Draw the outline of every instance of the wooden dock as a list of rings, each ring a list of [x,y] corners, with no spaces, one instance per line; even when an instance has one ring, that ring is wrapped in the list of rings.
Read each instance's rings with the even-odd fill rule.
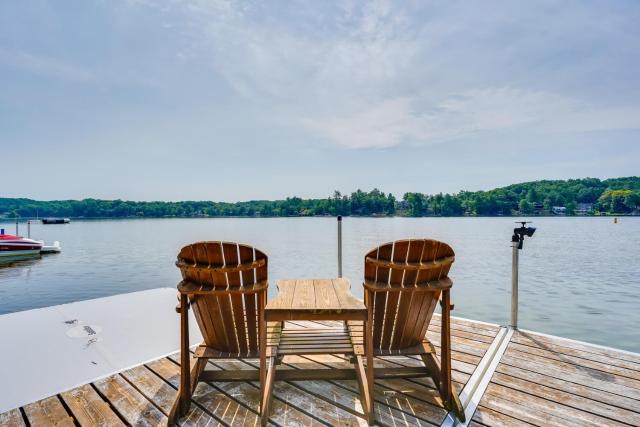
[[[479,426],[536,425],[540,426],[563,425],[621,426],[640,425],[640,355],[538,334],[508,330],[497,325],[452,318],[453,379],[468,413],[468,425]],[[175,354],[119,373],[0,414],[0,426],[60,426],[165,425],[170,408],[176,395],[179,379],[179,356]],[[275,385],[271,424],[278,426],[366,426],[355,381],[278,381]],[[431,379],[406,379],[378,380],[375,385],[376,417],[383,426],[426,426],[455,425],[444,409]],[[194,395],[190,414],[180,422],[186,426],[258,426],[259,385],[251,382],[222,383],[200,383]],[[330,368],[346,366],[345,358],[334,356],[286,356],[283,369]],[[207,369],[225,370],[256,369],[259,361],[210,361]],[[377,366],[416,366],[421,362],[411,357],[387,357],[376,359]],[[434,344],[439,342],[439,317],[435,316],[427,334]],[[287,327],[318,327],[318,322],[288,322]]]

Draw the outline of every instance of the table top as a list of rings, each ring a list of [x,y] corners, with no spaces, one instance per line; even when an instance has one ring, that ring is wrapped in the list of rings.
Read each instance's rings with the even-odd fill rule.
[[[265,310],[265,317],[267,321],[297,320],[365,320],[367,312],[366,306],[350,292],[350,282],[342,277],[337,279],[295,279],[281,280],[277,281],[278,295],[267,303]]]

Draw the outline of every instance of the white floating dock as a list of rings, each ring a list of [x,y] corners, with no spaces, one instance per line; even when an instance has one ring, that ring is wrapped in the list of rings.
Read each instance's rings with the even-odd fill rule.
[[[0,316],[0,334],[3,350],[0,354],[0,377],[5,385],[0,390],[0,413],[19,406],[41,399],[175,352],[179,350],[179,317],[175,310],[177,301],[175,288],[162,288],[8,314]],[[194,318],[191,324],[191,342],[198,343],[202,340]]]
[[[60,242],[56,241],[51,245],[43,245],[40,251],[41,254],[60,253],[61,249]]]

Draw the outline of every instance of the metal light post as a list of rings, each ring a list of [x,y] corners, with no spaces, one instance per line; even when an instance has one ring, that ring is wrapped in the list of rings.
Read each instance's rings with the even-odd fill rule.
[[[526,227],[527,221],[520,221],[521,227],[514,228],[514,233],[511,240],[512,244],[512,284],[511,307],[511,321],[510,326],[516,330],[518,326],[518,285],[519,263],[519,250],[522,250],[525,236],[532,237],[536,230],[536,227]]]
[[[337,218],[338,228],[337,228],[338,250],[338,277],[342,279],[342,217],[340,214]]]
[[[511,321],[510,325],[514,328],[517,328],[518,312],[518,276],[519,256],[518,241],[512,241],[512,283],[511,306]]]

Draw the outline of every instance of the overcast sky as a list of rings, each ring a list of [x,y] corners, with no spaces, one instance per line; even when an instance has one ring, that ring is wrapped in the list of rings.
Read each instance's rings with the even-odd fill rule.
[[[436,192],[488,189],[521,181],[593,176],[604,177],[640,175],[640,1],[385,2],[272,2],[116,0],[22,1],[0,2],[0,151],[3,175],[0,196],[51,199],[93,197],[144,200],[237,200],[282,198],[286,196],[325,197],[336,189],[345,192],[376,187],[401,197],[405,191]]]

